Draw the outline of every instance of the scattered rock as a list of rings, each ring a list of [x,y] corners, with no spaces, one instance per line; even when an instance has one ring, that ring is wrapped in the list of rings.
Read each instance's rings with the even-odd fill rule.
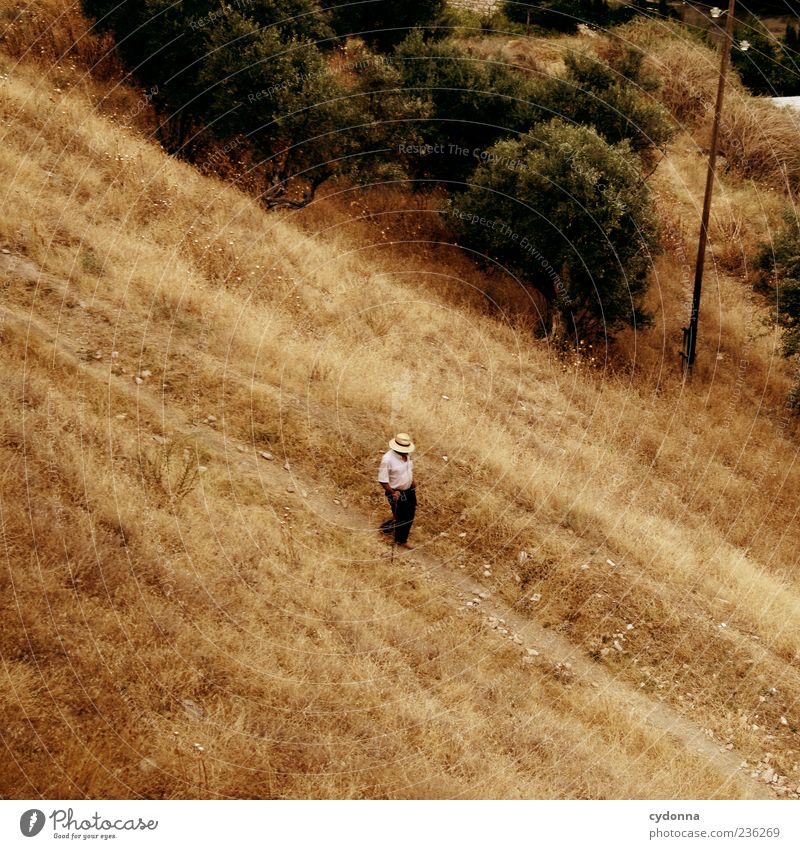
[[[616,651],[621,652],[624,650],[618,640],[614,640],[613,643],[613,647]]]
[[[776,775],[774,769],[768,768],[761,776],[762,780],[766,783],[771,783],[776,780]]]
[[[529,554],[524,550],[520,550],[518,557],[518,562],[523,565],[529,558]]]
[[[158,769],[157,765],[152,759],[148,758],[142,758],[139,763],[138,767],[140,771],[146,773],[150,773]]]
[[[467,536],[466,532],[462,532],[458,534],[459,538],[464,538]]]
[[[289,471],[290,471],[290,465],[288,461],[286,461],[283,466],[284,470]]]
[[[530,597],[530,601],[536,603],[540,601],[541,599],[541,594],[537,593],[535,593]]]
[[[539,652],[536,650],[532,648],[528,648],[526,651],[528,655],[532,657],[539,656]]]
[[[612,567],[616,567],[616,563],[612,560],[611,559],[607,559],[607,564]]]
[[[140,377],[145,379],[151,377],[152,373],[150,370],[142,370],[139,375]]]
[[[144,381],[141,377],[137,376],[135,379],[135,383],[138,385],[142,385],[144,382]]]
[[[296,491],[294,486],[290,484],[286,488],[287,492],[292,493],[293,493]]]
[[[449,458],[447,455],[443,455],[442,458],[444,462],[448,462]]]
[[[341,504],[340,500],[334,498],[333,501],[333,503],[340,506]]]
[[[197,465],[197,470],[199,473],[203,473],[207,471],[207,467],[203,465]]]
[[[445,395],[441,395],[441,398],[444,400],[450,400],[449,396]]]
[[[212,423],[217,421],[217,419],[215,415],[209,414],[207,417],[207,421],[212,422]]]
[[[520,636],[515,634],[510,638],[517,644],[522,644],[522,640]]]
[[[119,356],[119,352],[117,351],[112,351],[111,353],[111,357],[114,359],[118,358]]]
[[[273,461],[274,457],[272,453],[267,451],[261,451],[259,453],[262,458],[269,461]]]
[[[490,570],[484,570],[483,572],[483,576],[486,577],[491,577],[492,574]]]
[[[785,726],[788,725],[788,721],[786,717],[785,716],[781,716],[780,719],[780,723]]]
[[[478,594],[480,598],[485,600],[489,598],[491,594],[487,591],[483,591]]]
[[[186,713],[195,718],[201,718],[205,715],[202,707],[192,700],[192,699],[181,699],[181,703]]]

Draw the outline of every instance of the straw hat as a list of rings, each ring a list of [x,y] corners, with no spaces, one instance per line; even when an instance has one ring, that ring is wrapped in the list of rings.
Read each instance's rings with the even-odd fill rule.
[[[415,446],[412,441],[410,435],[406,433],[398,433],[394,438],[389,441],[389,447],[393,450],[399,453],[410,453],[415,450]]]

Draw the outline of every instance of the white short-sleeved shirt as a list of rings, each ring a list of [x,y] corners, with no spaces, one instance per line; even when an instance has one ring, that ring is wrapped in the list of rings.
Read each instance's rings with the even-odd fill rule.
[[[381,483],[388,483],[392,489],[401,490],[409,489],[413,480],[413,462],[409,456],[405,462],[395,450],[390,450],[382,456],[377,480]]]

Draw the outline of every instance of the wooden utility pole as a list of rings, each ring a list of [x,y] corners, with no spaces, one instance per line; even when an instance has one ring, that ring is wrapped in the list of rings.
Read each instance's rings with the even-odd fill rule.
[[[695,269],[694,287],[689,327],[684,329],[684,350],[682,354],[686,376],[691,378],[695,358],[698,323],[710,210],[715,171],[720,120],[724,96],[725,84],[733,38],[734,14],[735,0],[729,0],[726,25],[723,45],[714,118],[710,144],[710,151],[697,257]],[[719,18],[723,13],[717,9],[718,14],[714,17]]]

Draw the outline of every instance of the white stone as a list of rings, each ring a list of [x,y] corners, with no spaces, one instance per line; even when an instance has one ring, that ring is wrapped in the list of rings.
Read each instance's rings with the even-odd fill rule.
[[[530,597],[530,601],[534,602],[535,603],[539,602],[541,599],[541,594],[537,593],[535,593]]]
[[[483,575],[485,577],[491,577],[492,573],[488,570],[484,570]]]
[[[140,372],[140,377],[145,378],[149,378],[152,374],[153,373],[149,370],[144,370]]]
[[[613,644],[614,649],[622,653],[623,649],[619,641],[615,640],[614,639]]]
[[[144,381],[141,377],[137,376],[135,379],[135,383],[138,385],[142,385],[144,382]]]
[[[526,653],[530,656],[534,657],[539,655],[538,651],[532,648],[528,648]]]
[[[285,461],[284,467],[283,465],[284,470],[289,471],[290,469],[290,465],[288,461],[286,463]]]
[[[267,451],[262,451],[261,450],[260,455],[263,459],[271,461],[275,459],[272,453]]]

